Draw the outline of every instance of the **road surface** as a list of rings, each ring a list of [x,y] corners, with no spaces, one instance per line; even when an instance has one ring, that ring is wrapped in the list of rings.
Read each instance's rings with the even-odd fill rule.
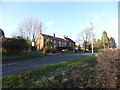
[[[73,54],[59,55],[49,55],[41,57],[39,57],[28,59],[15,60],[2,62],[2,77],[11,75],[15,74],[29,70],[31,70],[41,67],[56,63],[62,62],[67,60],[75,58],[81,56],[86,55],[89,53],[86,53],[82,54]]]

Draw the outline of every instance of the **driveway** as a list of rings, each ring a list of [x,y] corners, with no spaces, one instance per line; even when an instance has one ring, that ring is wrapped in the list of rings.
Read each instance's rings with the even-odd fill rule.
[[[85,55],[89,54],[87,53],[83,53],[85,54],[73,54],[59,55],[49,55],[41,57],[39,57],[28,59],[15,60],[11,61],[2,62],[2,77],[11,75],[15,74],[29,70],[31,70],[41,67],[56,63],[62,62],[67,60],[71,59]]]

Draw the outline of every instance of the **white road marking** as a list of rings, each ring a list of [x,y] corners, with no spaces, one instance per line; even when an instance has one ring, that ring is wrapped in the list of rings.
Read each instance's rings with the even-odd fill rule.
[[[6,66],[8,64],[1,64],[0,66]]]
[[[16,63],[8,63],[10,64],[6,64],[9,65],[18,64]]]
[[[22,61],[25,62],[33,62],[31,61]]]
[[[15,62],[17,63],[13,63],[5,64],[1,64],[0,66],[12,65],[14,64],[23,63],[21,62]],[[33,62],[31,61],[22,61],[25,62]]]
[[[38,65],[30,66],[28,67],[28,66],[27,67],[22,67],[23,68],[13,69],[12,71],[16,71],[17,70],[18,71],[18,70],[24,70],[25,68],[29,68],[31,70],[30,68],[32,68],[32,67],[36,67],[38,68],[41,67],[43,65],[37,64]],[[4,71],[2,73],[12,72],[10,70]],[[38,67],[38,66],[40,66]]]

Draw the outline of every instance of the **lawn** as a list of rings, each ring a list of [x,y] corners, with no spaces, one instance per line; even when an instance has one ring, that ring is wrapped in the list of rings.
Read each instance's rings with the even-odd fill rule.
[[[30,52],[28,53],[24,53],[13,55],[4,55],[2,56],[2,60],[8,60],[21,59],[34,57],[41,56],[43,56],[43,53],[39,52]]]
[[[94,71],[93,73],[92,66],[93,68],[96,64],[96,60],[95,56],[91,55],[86,55],[88,56],[83,56],[73,59],[59,63],[39,68],[36,69],[31,71],[27,71],[22,73],[10,76],[4,77],[1,79],[3,80],[2,82],[3,88],[74,88],[89,87],[88,85],[91,74],[93,75]]]

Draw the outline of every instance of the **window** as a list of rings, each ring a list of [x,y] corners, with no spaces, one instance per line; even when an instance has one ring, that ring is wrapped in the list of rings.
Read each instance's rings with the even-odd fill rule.
[[[74,47],[74,42],[73,45]]]
[[[59,44],[61,44],[61,41],[59,41]]]
[[[54,44],[56,44],[56,40],[54,40]]]
[[[52,38],[50,41],[52,42]]]
[[[56,48],[56,45],[54,45],[54,48]]]
[[[66,41],[65,44],[66,46]]]

